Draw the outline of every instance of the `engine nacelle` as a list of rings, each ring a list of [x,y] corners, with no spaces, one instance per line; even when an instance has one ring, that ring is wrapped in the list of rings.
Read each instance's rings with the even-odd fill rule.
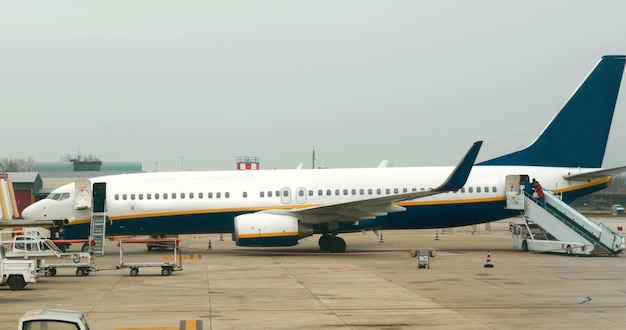
[[[311,227],[300,224],[297,218],[289,215],[280,215],[264,213],[255,213],[251,214],[245,214],[235,217],[234,222],[234,226],[233,239],[238,246],[292,246],[297,244],[300,238],[312,235],[313,231]]]

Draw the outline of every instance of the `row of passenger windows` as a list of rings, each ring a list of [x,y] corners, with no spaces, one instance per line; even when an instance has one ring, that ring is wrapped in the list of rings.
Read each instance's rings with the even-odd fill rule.
[[[137,194],[121,194],[121,199],[124,200],[136,200],[134,199],[142,200],[146,199],[149,200],[153,199],[157,200],[161,199],[166,200],[170,198],[173,199],[184,199],[188,198],[190,199],[194,199],[196,195],[192,192],[187,194],[183,193],[178,194],[174,193],[169,194],[167,193],[159,194],[161,193],[149,193],[145,194],[145,195],[141,193]],[[211,199],[215,198],[219,199],[223,197],[226,198],[230,198],[230,193],[228,192],[220,193],[222,192],[210,192],[206,194],[207,198]],[[198,199],[203,199],[205,194],[201,192],[197,194]],[[120,200],[120,194],[115,194],[114,196],[115,200]]]
[[[187,194],[185,193],[165,193],[129,194],[114,194],[115,200],[129,200],[144,200],[144,198],[148,200],[171,199],[193,199],[197,196],[198,199],[204,199],[206,195],[202,192],[195,194],[191,192]],[[317,196],[338,196],[342,195],[346,196],[351,195],[382,195],[384,190],[380,188],[376,189],[371,188],[367,189],[335,189],[334,191],[330,189],[325,190],[321,189],[317,190]],[[484,187],[464,187],[459,191],[462,193],[475,193],[488,192],[496,193],[497,189],[495,186],[491,187],[486,186]],[[206,198],[211,199],[230,198],[230,192],[207,192]],[[267,197],[270,198],[274,196],[280,197],[281,191],[263,191],[259,192],[259,197],[263,198]],[[400,194],[400,188],[386,188],[383,193],[387,195],[394,194]],[[299,197],[304,197],[305,189],[296,189],[297,193]],[[283,197],[289,197],[289,190],[282,190]],[[308,190],[308,196],[315,196],[316,191],[312,190]],[[401,193],[409,193],[409,188],[403,188]],[[243,192],[242,197],[247,198],[248,192]],[[411,192],[417,192],[418,188],[412,188]],[[425,191],[425,188],[421,188],[420,191]]]

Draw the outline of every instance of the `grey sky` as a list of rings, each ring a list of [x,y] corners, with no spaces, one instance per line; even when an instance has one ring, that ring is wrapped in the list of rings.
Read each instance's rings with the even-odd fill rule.
[[[183,2],[161,1],[15,1],[0,4],[0,102],[3,126],[1,158],[33,158],[37,161],[58,161],[62,155],[80,153],[99,156],[105,161],[141,161],[145,170],[181,170],[202,170],[234,169],[236,156],[261,156],[261,168],[294,168],[300,163],[310,169],[312,147],[316,149],[317,165],[333,167],[370,167],[387,158],[396,166],[454,165],[475,140],[485,140],[479,159],[484,160],[525,147],[531,143],[604,54],[626,54],[626,1],[365,1],[187,1]],[[626,86],[622,89],[603,166],[626,165],[623,144],[626,139]]]

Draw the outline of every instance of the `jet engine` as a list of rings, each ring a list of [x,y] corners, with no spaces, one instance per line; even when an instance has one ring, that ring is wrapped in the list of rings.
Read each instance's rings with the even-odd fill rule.
[[[245,214],[235,217],[234,222],[234,226],[233,239],[238,246],[292,246],[298,244],[298,239],[313,235],[313,227],[300,223],[298,218],[288,215],[281,215],[265,213],[254,213],[252,214]]]

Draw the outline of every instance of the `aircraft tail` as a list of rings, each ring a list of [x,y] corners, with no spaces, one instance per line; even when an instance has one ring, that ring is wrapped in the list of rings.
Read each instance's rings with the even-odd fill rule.
[[[553,119],[536,140],[528,148],[476,164],[477,165],[516,165],[562,167],[601,168],[611,124],[626,60],[626,55],[612,55],[603,57],[592,72],[587,77],[561,110]]]

